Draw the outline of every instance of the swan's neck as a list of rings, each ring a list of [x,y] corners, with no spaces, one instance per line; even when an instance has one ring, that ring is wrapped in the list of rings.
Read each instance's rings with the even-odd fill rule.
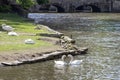
[[[71,63],[74,59],[73,56],[70,56],[70,61]]]
[[[65,56],[62,56],[62,61],[65,61]]]

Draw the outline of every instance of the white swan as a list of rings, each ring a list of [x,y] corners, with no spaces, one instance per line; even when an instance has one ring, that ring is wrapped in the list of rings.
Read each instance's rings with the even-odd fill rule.
[[[81,64],[83,60],[74,60],[74,59],[72,55],[68,55],[69,58],[70,56],[71,61],[70,59],[69,65],[80,65]]]
[[[2,29],[8,32],[15,30],[14,29],[14,28],[8,25],[4,24],[0,25],[2,26]]]
[[[26,39],[24,42],[26,43],[24,44],[34,44],[35,43],[34,40],[30,39]]]
[[[17,36],[19,35],[15,32],[11,31],[12,32],[8,32],[8,35],[11,36]]]
[[[64,59],[65,59],[66,55],[63,55],[61,59],[63,60],[59,61],[54,61],[56,65],[67,65],[67,64]]]

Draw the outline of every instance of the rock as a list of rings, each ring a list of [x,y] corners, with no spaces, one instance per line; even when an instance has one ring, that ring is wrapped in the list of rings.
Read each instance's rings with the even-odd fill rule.
[[[72,39],[67,36],[62,36],[61,39],[62,39],[66,42],[73,43],[75,43],[75,40]]]

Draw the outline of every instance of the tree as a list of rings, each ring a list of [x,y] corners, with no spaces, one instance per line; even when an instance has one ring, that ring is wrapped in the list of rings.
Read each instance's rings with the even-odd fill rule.
[[[27,9],[36,3],[35,2],[34,0],[17,0],[15,1],[23,7],[23,8]]]
[[[49,0],[37,0],[37,3],[40,4],[44,4],[49,3]]]
[[[9,5],[9,1],[7,0],[0,0],[0,12],[10,12],[11,10],[11,6]]]

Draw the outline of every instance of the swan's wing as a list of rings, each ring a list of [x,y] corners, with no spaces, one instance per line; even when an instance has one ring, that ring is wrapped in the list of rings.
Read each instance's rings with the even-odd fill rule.
[[[70,63],[72,65],[78,65],[82,63],[82,60],[75,60]]]
[[[9,30],[7,31],[11,30],[15,29],[10,26],[6,25],[6,26],[1,27],[5,30]]]
[[[6,25],[7,28],[12,29],[14,28],[8,25]]]
[[[67,64],[63,61],[55,61],[54,60],[55,64],[59,65],[63,65]]]
[[[27,44],[34,44],[36,42],[34,40],[30,39],[26,39],[24,42]]]
[[[15,32],[9,32],[8,35],[11,36],[17,36],[19,35]]]
[[[63,64],[63,61],[54,61],[56,65],[57,64]]]
[[[54,68],[57,69],[61,70],[65,68],[65,66],[64,65],[60,65],[56,64],[55,63]]]

